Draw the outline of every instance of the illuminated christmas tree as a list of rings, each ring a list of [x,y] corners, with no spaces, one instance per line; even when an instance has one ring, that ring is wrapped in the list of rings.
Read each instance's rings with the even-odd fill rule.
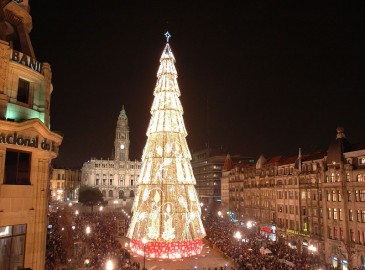
[[[130,246],[132,251],[150,258],[178,258],[192,256],[200,253],[202,249],[202,239],[206,235],[201,219],[201,208],[195,187],[196,183],[190,162],[191,156],[186,140],[187,134],[183,119],[183,109],[179,98],[180,92],[177,80],[177,72],[174,64],[175,59],[168,42],[171,35],[166,32],[167,42],[160,59],[160,64],[157,74],[157,81],[154,91],[154,99],[151,109],[151,117],[147,133],[147,141],[143,151],[141,172],[138,181],[138,189],[132,209],[133,215],[127,236],[131,239]]]

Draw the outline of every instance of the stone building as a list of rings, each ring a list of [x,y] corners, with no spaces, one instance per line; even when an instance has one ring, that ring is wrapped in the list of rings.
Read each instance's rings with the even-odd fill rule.
[[[73,201],[78,199],[78,190],[80,186],[81,178],[81,170],[55,168],[54,168],[53,168],[51,172],[50,185],[50,200],[53,202],[58,202]]]
[[[58,154],[58,148],[62,141],[62,136],[50,130],[50,102],[53,89],[51,81],[52,77],[50,65],[36,60],[28,32],[32,29],[32,19],[29,13],[28,0],[22,1],[2,1],[0,7],[0,269],[4,270],[29,268],[30,269],[44,269],[45,261],[48,201],[50,163]]]
[[[82,171],[81,184],[100,188],[105,200],[113,200],[118,203],[120,199],[124,201],[132,201],[137,188],[137,181],[140,173],[141,165],[141,161],[133,161],[129,160],[129,154],[130,144],[128,118],[123,106],[117,121],[116,132],[114,143],[114,159],[97,159],[93,158],[83,164]]]
[[[330,145],[327,151],[317,151],[307,154],[302,154],[300,148],[297,156],[289,157],[277,156],[267,159],[261,155],[255,165],[249,164],[235,164],[231,170],[224,171],[222,181],[229,182],[227,210],[232,212],[241,220],[257,222],[262,233],[272,240],[281,241],[302,252],[313,253],[319,252],[323,260],[346,269],[351,269],[365,264],[365,145],[351,144],[346,138],[343,128],[338,128],[336,138]],[[222,187],[222,194],[227,187]]]
[[[209,147],[192,153],[192,160],[191,162],[195,179],[197,183],[196,188],[200,201],[205,204],[210,205],[217,206],[221,205],[222,198],[221,197],[221,187],[222,171],[224,168],[227,156],[227,151],[220,148],[211,148]],[[236,162],[240,161],[242,162],[252,160],[254,159],[248,157],[244,157],[240,155],[229,155],[229,157],[232,162]]]

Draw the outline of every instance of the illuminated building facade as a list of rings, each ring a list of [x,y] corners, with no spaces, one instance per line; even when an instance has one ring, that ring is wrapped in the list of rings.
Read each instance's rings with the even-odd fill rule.
[[[50,65],[46,63],[41,63],[36,60],[30,40],[29,33],[32,27],[32,19],[29,13],[28,0],[22,1],[1,1],[0,12],[0,251],[0,269],[4,270],[29,268],[30,269],[44,269],[45,261],[48,202],[49,178],[50,164],[52,159],[58,156],[58,148],[62,141],[62,137],[50,130],[50,102],[53,89],[51,82],[52,76]]]
[[[83,164],[82,171],[81,184],[100,188],[105,200],[115,200],[132,201],[135,195],[137,188],[137,180],[139,176],[141,167],[141,162],[136,160],[134,161],[129,160],[129,154],[130,144],[128,118],[125,109],[123,107],[118,117],[114,143],[114,159],[98,159],[92,158]]]
[[[192,153],[192,166],[194,175],[196,179],[197,185],[196,187],[200,201],[206,205],[219,206],[221,205],[221,188],[222,170],[224,170],[224,165],[226,161],[227,151],[220,148],[212,148],[208,147],[208,148],[198,151]],[[229,155],[232,162],[236,163],[240,161],[243,162],[247,162],[249,161],[254,162],[252,158],[240,156],[241,155]]]
[[[50,187],[51,197],[51,202],[60,202],[78,200],[78,190],[80,186],[81,176],[81,171],[79,170],[65,169],[61,169],[53,168],[51,171]]]
[[[286,243],[291,247],[307,253],[319,253],[325,261],[343,269],[349,269],[365,264],[365,145],[352,144],[346,139],[343,128],[338,128],[336,138],[330,145],[327,151],[319,151],[308,154],[302,154],[300,150],[297,156],[289,157],[277,156],[266,160],[262,155],[254,165],[244,164],[235,164],[231,170],[224,173],[229,183],[229,211],[236,212],[240,219],[258,221],[261,232],[270,237]]]
[[[206,234],[201,220],[201,206],[194,185],[196,184],[190,162],[191,156],[186,140],[187,134],[183,118],[183,109],[179,98],[180,92],[177,80],[177,72],[175,66],[175,59],[168,42],[160,58],[160,65],[157,75],[157,81],[154,91],[154,99],[151,109],[151,117],[147,133],[147,141],[143,152],[141,173],[138,182],[138,190],[132,208],[133,215],[127,235],[129,239],[132,252],[152,258],[168,258],[172,259],[192,256],[201,253],[202,247],[202,240]]]

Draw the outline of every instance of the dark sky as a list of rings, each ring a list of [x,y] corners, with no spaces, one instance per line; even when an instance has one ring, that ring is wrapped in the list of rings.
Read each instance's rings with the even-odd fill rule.
[[[351,142],[365,141],[364,116],[365,64],[363,29],[365,23],[361,9],[349,1],[329,1],[326,6],[323,1],[289,1],[285,4],[279,1],[146,1],[126,0],[92,1],[30,0],[33,29],[31,37],[37,59],[52,65],[54,91],[52,95],[51,114],[51,129],[62,133],[64,137],[59,156],[54,162],[58,166],[79,167],[91,157],[106,158],[110,156],[113,145],[118,114],[124,104],[129,120],[131,144],[130,159],[140,159],[145,142],[159,60],[166,41],[163,35],[167,29],[171,34],[170,44],[177,60],[176,64],[186,127],[189,133],[187,139],[191,151],[201,150],[208,140],[211,146],[224,146],[230,153],[254,156],[295,155],[301,146],[305,154],[316,149],[326,149],[335,136],[337,125],[344,126],[347,137]]]

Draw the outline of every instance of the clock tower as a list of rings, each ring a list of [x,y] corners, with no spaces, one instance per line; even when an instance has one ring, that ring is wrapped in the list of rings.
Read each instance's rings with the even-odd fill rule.
[[[123,105],[123,107],[119,115],[117,123],[115,140],[114,144],[115,150],[115,160],[124,161],[128,161],[129,159],[129,146],[130,142],[129,137],[129,132],[128,119],[125,111]]]

